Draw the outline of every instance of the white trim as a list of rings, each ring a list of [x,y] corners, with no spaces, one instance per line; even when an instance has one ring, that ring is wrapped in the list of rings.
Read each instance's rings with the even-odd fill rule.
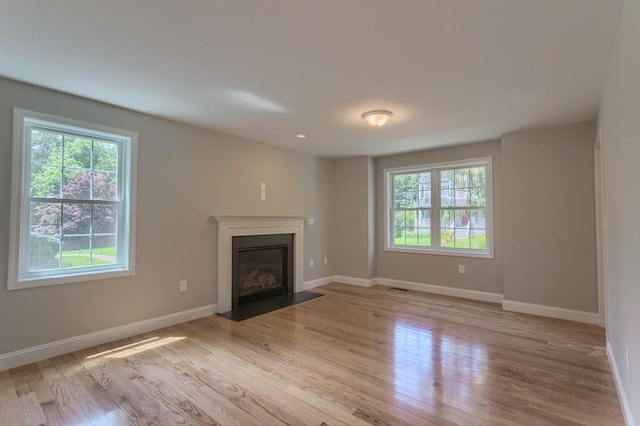
[[[337,275],[333,277],[335,282],[346,284],[363,287],[373,287],[377,283],[377,278],[366,279],[344,276]]]
[[[617,392],[620,402],[625,422],[627,426],[635,426],[636,424],[632,416],[630,403],[626,395],[613,350],[609,341],[606,344],[606,349],[609,362],[612,371]]]
[[[550,306],[541,305],[522,302],[509,300],[503,300],[502,304],[503,310],[508,311],[535,315],[559,319],[568,320],[591,324],[600,325],[600,316],[598,313],[575,310]]]
[[[10,216],[9,255],[7,290],[28,289],[38,287],[96,280],[135,275],[136,221],[136,206],[138,134],[134,132],[17,108],[13,108],[13,135],[12,182]],[[126,210],[124,214],[118,211],[118,256],[117,264],[83,268],[78,271],[59,269],[35,273],[26,271],[20,260],[26,258],[28,242],[22,241],[24,236],[28,234],[28,215],[23,186],[27,179],[30,167],[24,167],[29,145],[25,143],[25,129],[28,125],[51,127],[63,132],[85,135],[94,138],[103,138],[121,144],[121,155],[118,161],[118,177],[119,185],[118,196]],[[128,241],[123,240],[128,237]]]
[[[605,243],[606,239],[605,219],[605,211],[604,176],[603,172],[604,158],[604,153],[601,138],[601,127],[598,127],[594,151],[594,173],[595,195],[596,242],[598,298],[598,308],[600,316],[600,325],[606,328],[606,290],[607,286],[606,279],[606,247]]]
[[[304,241],[304,226],[307,216],[259,216],[237,215],[216,215],[211,217],[217,222],[217,280],[216,284],[217,304],[220,313],[227,312],[232,309],[232,273],[231,269],[232,257],[232,236],[282,234],[293,234],[294,238],[294,294],[303,290],[303,279],[304,257],[303,253]]]
[[[335,277],[333,276],[328,276],[326,277],[325,277],[309,281],[303,283],[303,290],[307,290],[335,282]]]
[[[495,259],[495,255],[488,253],[482,253],[466,251],[460,249],[456,250],[450,249],[421,249],[410,246],[403,247],[394,245],[390,247],[385,247],[383,251],[392,252],[405,253],[422,254],[452,256],[474,258]]]
[[[40,345],[0,355],[0,371],[2,371],[79,350],[114,341],[120,339],[182,323],[215,314],[217,305],[213,304],[161,316],[82,335]]]
[[[495,235],[494,230],[493,205],[493,156],[436,163],[383,169],[384,199],[384,251],[434,255],[441,255],[495,259],[494,248]],[[485,216],[486,224],[485,229],[487,246],[485,250],[459,249],[438,247],[440,226],[438,216],[441,209],[439,196],[440,190],[439,172],[443,169],[462,167],[471,167],[475,165],[482,165],[486,167],[486,199]],[[431,187],[432,201],[430,209],[431,213],[431,225],[432,236],[436,235],[431,247],[403,246],[394,244],[392,236],[393,228],[391,224],[392,196],[392,188],[391,181],[395,173],[408,173],[428,170],[431,174]]]
[[[449,296],[481,301],[499,304],[503,301],[503,296],[502,294],[443,286],[423,283],[414,282],[383,278],[377,278],[377,284],[380,285],[390,287],[395,287],[408,290],[413,290]]]

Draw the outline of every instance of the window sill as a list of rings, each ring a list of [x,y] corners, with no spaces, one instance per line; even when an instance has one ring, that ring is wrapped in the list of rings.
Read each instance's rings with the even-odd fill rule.
[[[405,253],[428,255],[453,256],[456,257],[481,258],[488,259],[495,259],[494,254],[490,252],[488,253],[478,252],[462,251],[427,249],[423,249],[415,247],[404,247],[393,246],[389,247],[385,247],[384,251],[392,252]]]
[[[10,280],[7,287],[8,291],[15,290],[20,290],[58,285],[107,279],[116,278],[135,275],[135,269],[131,268],[125,269],[112,270],[101,272],[90,272],[55,276],[43,278],[38,278],[18,280]]]

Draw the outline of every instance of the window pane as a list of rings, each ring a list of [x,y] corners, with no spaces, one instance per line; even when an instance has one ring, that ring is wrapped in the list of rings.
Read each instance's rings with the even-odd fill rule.
[[[441,247],[451,248],[474,249],[486,249],[486,214],[485,209],[441,209],[440,214],[441,240]]]
[[[416,222],[415,227],[416,241],[416,245],[425,247],[429,247],[431,244],[431,210],[418,210],[415,217]]]
[[[90,232],[91,214],[91,204],[75,204],[67,203],[63,205],[63,219],[62,223],[63,235],[66,237],[72,235],[78,236],[83,235],[88,237]]]
[[[63,172],[63,198],[74,199],[79,199],[86,200],[90,199],[91,183],[91,172],[83,170],[65,169]]]
[[[486,240],[486,230],[470,230],[470,240],[471,248],[476,249],[487,249]]]
[[[32,235],[46,236],[59,236],[60,232],[61,214],[62,208],[61,204],[53,203],[48,203],[30,202],[30,216],[29,220],[30,226],[29,228]]]
[[[87,236],[74,236],[72,237],[65,237],[63,240],[63,250],[61,254],[61,259],[62,267],[65,268],[84,267],[92,265],[90,251],[90,238]]]
[[[486,213],[484,209],[474,209],[470,211],[470,227],[474,229],[486,229]]]
[[[33,165],[31,167],[30,182],[30,197],[52,197],[57,198],[60,196],[61,178],[61,168],[53,166],[43,166]]]
[[[420,246],[429,247],[431,244],[431,233],[429,228],[418,228],[417,237],[418,235],[417,241],[417,245]]]
[[[458,207],[465,207],[469,205],[469,190],[465,188],[466,189],[456,189],[455,192],[455,206]]]
[[[31,163],[35,164],[55,166],[60,166],[62,161],[62,135],[60,134],[32,128],[30,131],[31,139]]]
[[[456,211],[452,209],[442,209],[440,212],[440,243],[441,247],[454,247],[454,235],[455,225]]]
[[[395,193],[401,193],[412,192],[416,193],[419,189],[419,178],[420,174],[416,173],[411,173],[407,174],[400,174],[394,175],[394,189]]]
[[[394,244],[399,245],[418,245],[418,236],[416,228],[416,223],[419,222],[419,211],[398,211],[394,212]]]
[[[406,228],[407,232],[406,233],[407,245],[417,245],[417,232],[416,227],[419,221],[419,213],[416,209],[412,211],[406,211]]]
[[[455,194],[455,190],[451,189],[442,189],[440,192],[440,205],[443,207],[452,207],[454,206]]]
[[[470,177],[470,182],[469,187],[480,187],[484,188],[486,185],[486,167],[475,167],[469,169]]]
[[[405,245],[405,240],[406,218],[405,211],[395,211],[394,214],[394,244],[401,245]]]
[[[92,141],[78,136],[72,136],[66,135],[64,139],[64,146],[63,165],[66,167],[90,169],[92,164]]]
[[[30,236],[29,241],[27,267],[28,271],[32,272],[37,271],[51,269],[55,269],[59,267],[59,261],[58,257],[59,251],[59,239],[56,237]]]
[[[455,188],[465,188],[469,186],[469,169],[465,168],[461,169],[458,169],[454,170],[454,180]]]
[[[93,166],[94,170],[102,171],[117,172],[118,152],[119,144],[101,141],[94,141],[93,150],[94,148],[93,157]]]
[[[93,240],[92,259],[94,265],[108,264],[112,264],[116,263],[117,258],[116,239],[116,235],[110,236],[96,236]]]
[[[479,187],[475,188],[470,188],[470,198],[471,206],[482,206],[482,207],[486,206],[486,192],[484,187],[481,188]]]
[[[117,179],[117,175],[115,173],[103,172],[94,172],[93,177],[93,200],[116,200]]]
[[[418,207],[418,205],[419,191],[409,191],[405,193],[405,196],[406,208],[414,208]]]
[[[454,187],[454,174],[452,170],[443,170],[441,171],[440,172],[440,189],[442,190],[449,189],[453,189]]]
[[[92,229],[94,235],[103,234],[115,234],[117,231],[117,207],[113,205],[93,205],[93,225]]]
[[[416,207],[431,207],[431,191],[427,190],[424,190],[419,192],[418,197],[418,206]]]

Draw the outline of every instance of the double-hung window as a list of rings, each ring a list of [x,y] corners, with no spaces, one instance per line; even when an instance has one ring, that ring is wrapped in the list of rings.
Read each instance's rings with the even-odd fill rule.
[[[462,161],[389,169],[385,170],[385,218],[386,250],[482,257],[493,257],[492,173],[492,158],[481,158]]]
[[[129,132],[15,108],[14,113],[14,129],[10,253],[8,289],[18,289],[134,274],[135,241],[135,172],[137,133]]]

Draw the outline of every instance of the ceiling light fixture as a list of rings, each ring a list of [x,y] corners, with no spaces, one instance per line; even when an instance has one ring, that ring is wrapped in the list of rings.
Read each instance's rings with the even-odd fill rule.
[[[362,117],[369,126],[375,127],[379,127],[385,125],[389,118],[393,116],[392,112],[385,110],[373,110],[363,113]]]
[[[296,131],[295,136],[298,138],[302,139],[306,138],[306,133],[304,132],[297,132]]]

